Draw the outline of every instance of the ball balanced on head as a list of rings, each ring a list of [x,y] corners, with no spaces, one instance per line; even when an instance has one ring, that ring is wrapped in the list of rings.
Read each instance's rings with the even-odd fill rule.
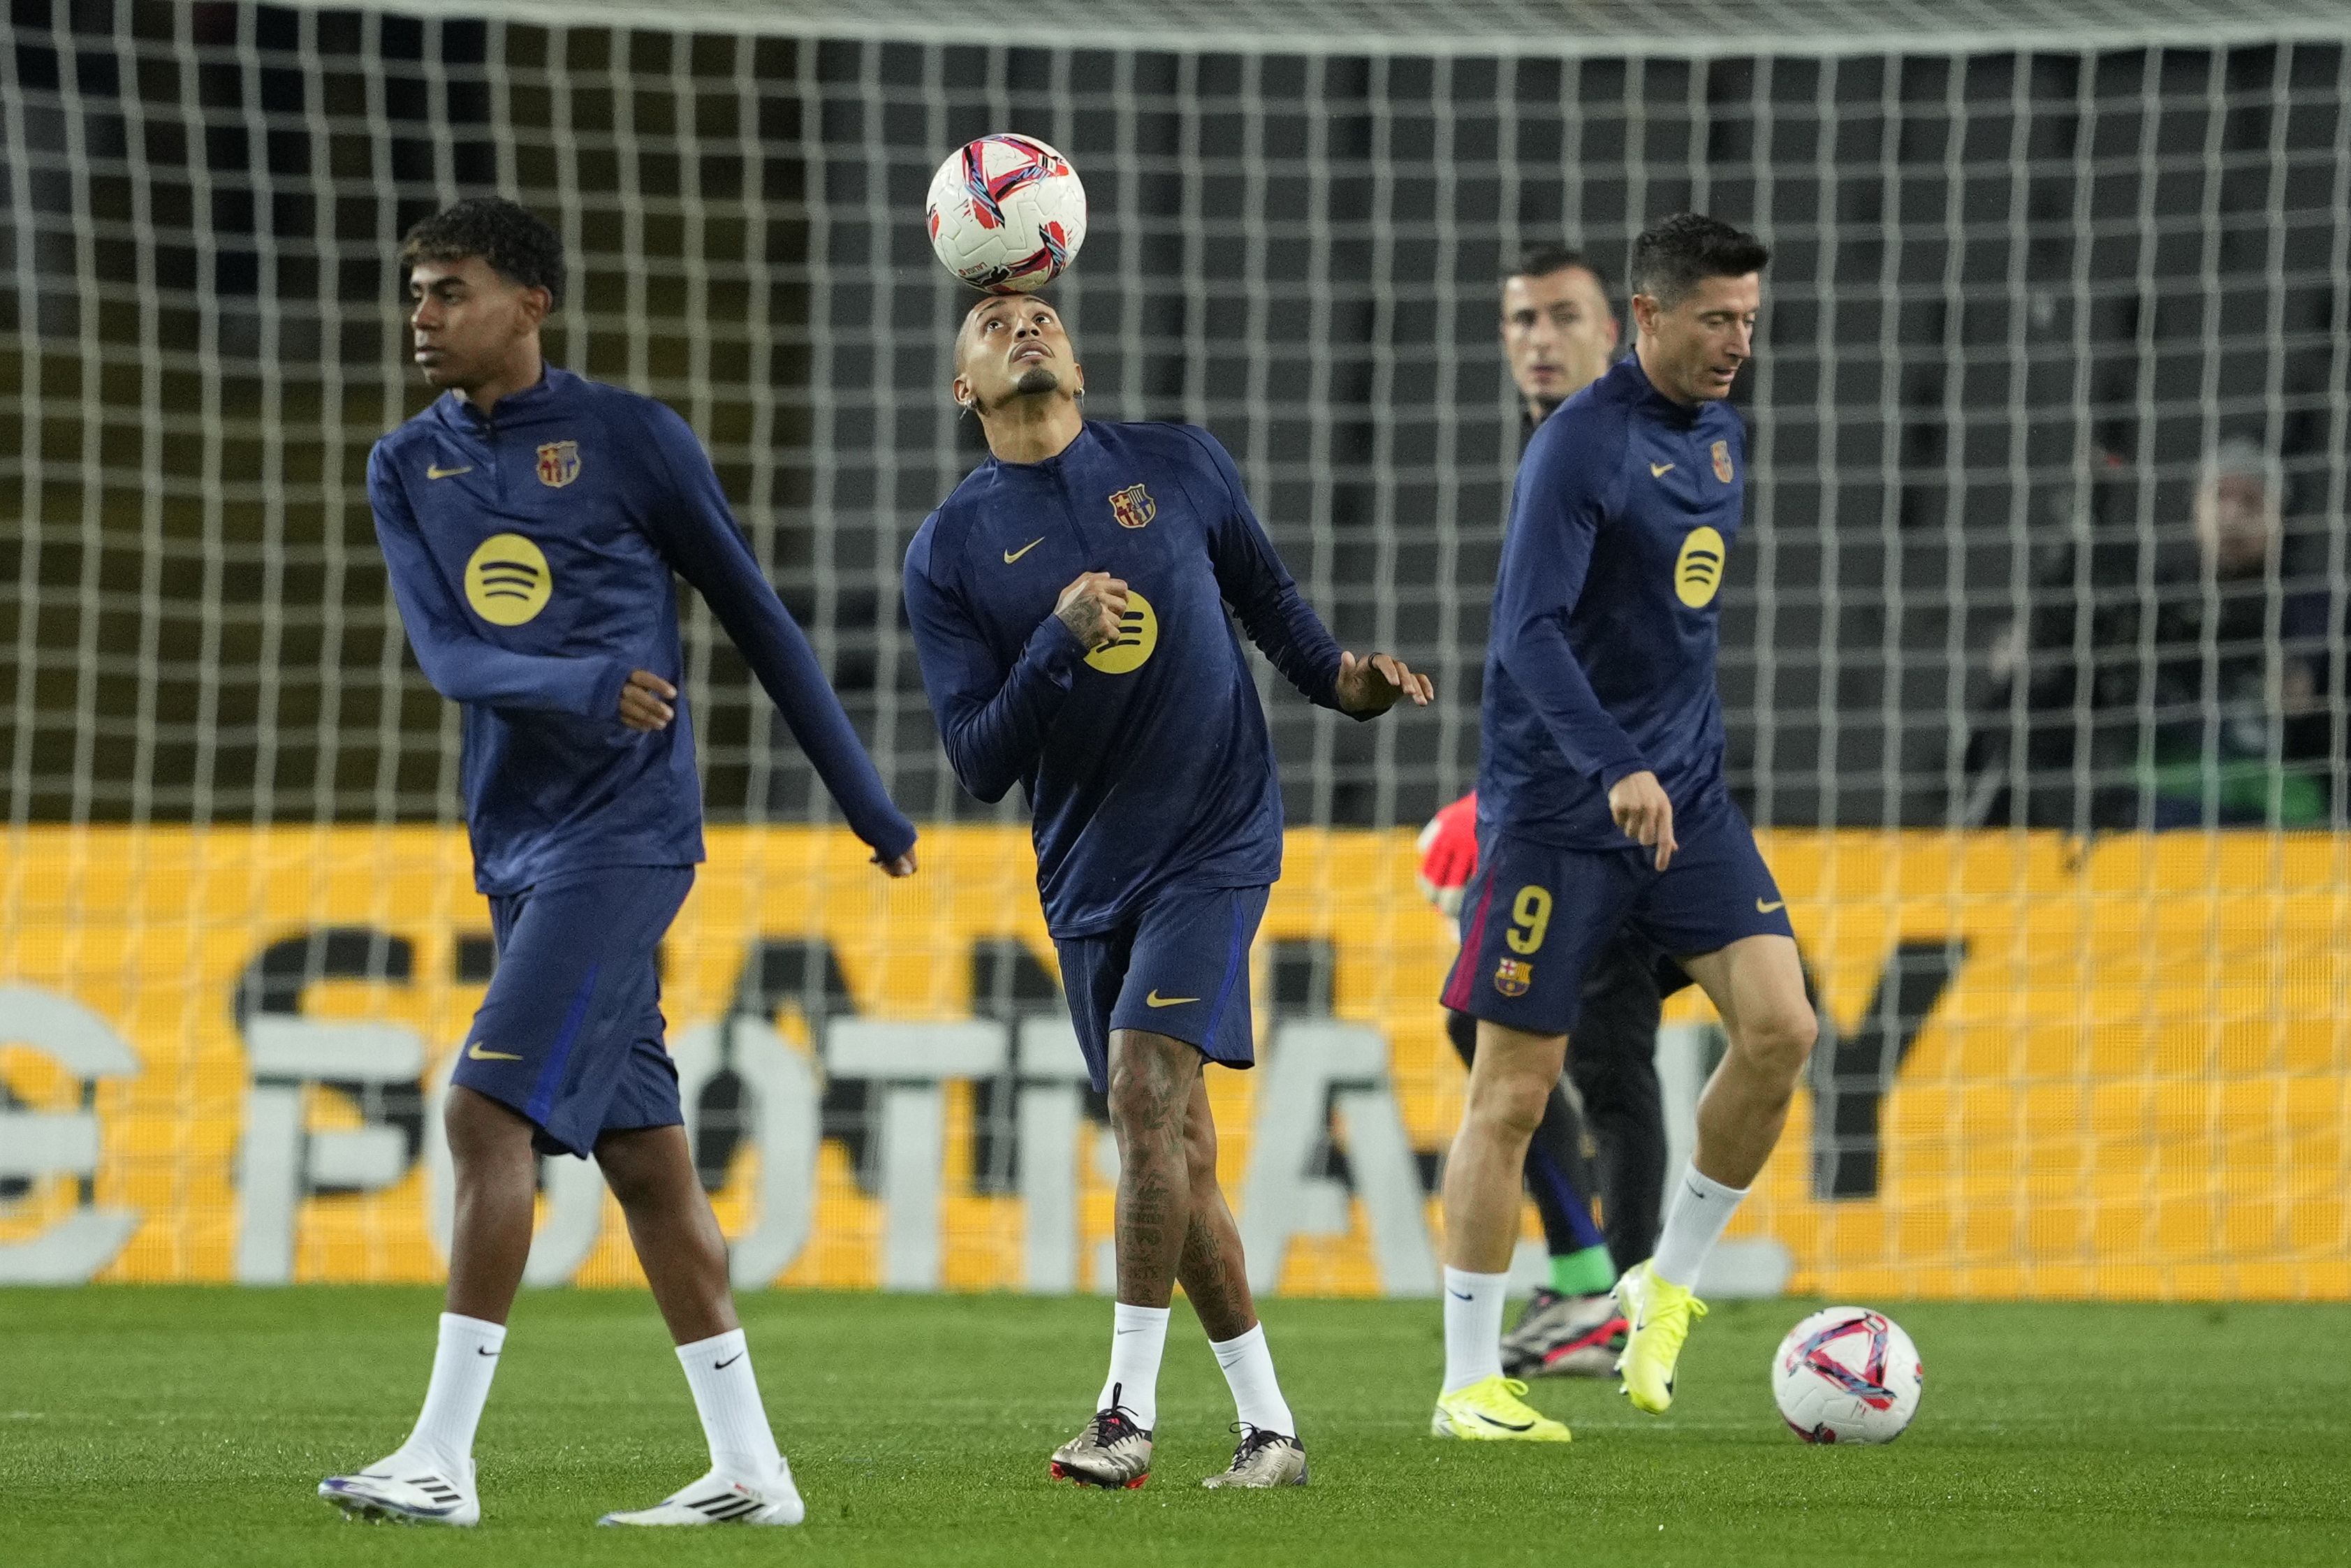
[[[998,132],[974,141],[946,157],[935,174],[926,203],[926,227],[935,255],[946,268],[966,282],[990,293],[1028,293],[1049,286],[1073,261],[1086,236],[1087,207],[1083,186],[1071,163],[1052,147],[1032,137]]]

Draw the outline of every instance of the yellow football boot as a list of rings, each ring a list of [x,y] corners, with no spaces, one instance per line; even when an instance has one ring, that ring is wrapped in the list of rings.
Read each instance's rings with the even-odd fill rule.
[[[1439,1437],[1489,1441],[1569,1442],[1572,1437],[1567,1426],[1541,1416],[1521,1401],[1527,1384],[1497,1375],[1438,1396],[1432,1419],[1432,1435]]]
[[[1625,1271],[1614,1289],[1619,1309],[1629,1325],[1625,1346],[1616,1364],[1624,1392],[1635,1408],[1650,1414],[1663,1414],[1672,1402],[1677,1360],[1695,1319],[1705,1316],[1708,1309],[1691,1291],[1656,1276],[1648,1260]]]

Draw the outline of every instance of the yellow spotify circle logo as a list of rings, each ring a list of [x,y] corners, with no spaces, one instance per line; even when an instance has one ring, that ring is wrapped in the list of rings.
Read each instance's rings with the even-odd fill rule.
[[[544,553],[532,540],[515,533],[501,533],[486,539],[473,555],[466,566],[465,582],[467,600],[475,613],[494,625],[515,626],[528,622],[544,609],[551,594],[551,576]]]
[[[1113,674],[1129,674],[1144,664],[1155,651],[1158,635],[1158,619],[1152,606],[1141,593],[1130,588],[1127,593],[1127,609],[1122,620],[1119,637],[1087,655],[1084,663],[1099,672]]]
[[[1720,585],[1726,553],[1725,540],[1714,528],[1701,526],[1687,536],[1675,567],[1675,590],[1681,602],[1691,608],[1703,607],[1712,600]]]

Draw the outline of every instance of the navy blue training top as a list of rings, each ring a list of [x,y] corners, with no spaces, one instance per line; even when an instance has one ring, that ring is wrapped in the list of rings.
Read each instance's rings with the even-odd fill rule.
[[[1659,393],[1630,355],[1545,419],[1531,439],[1517,478],[1494,603],[1482,708],[1482,754],[1478,787],[1481,823],[1556,848],[1622,849],[1633,842],[1613,821],[1606,793],[1621,779],[1646,769],[1656,775],[1680,821],[1700,821],[1729,800],[1723,775],[1724,732],[1715,677],[1721,586],[1728,551],[1740,523],[1744,475],[1743,428],[1736,413],[1718,400],[1686,408]]]
[[[464,708],[462,783],[480,892],[516,894],[557,873],[612,866],[696,863],[703,859],[701,794],[687,708],[674,570],[703,594],[778,706],[859,837],[887,858],[904,853],[916,831],[893,803],[803,635],[765,579],[735,524],[707,457],[683,419],[661,402],[550,367],[538,385],[499,400],[488,420],[470,402],[447,393],[374,445],[368,469],[369,495],[403,624],[428,680]],[[660,732],[638,733],[619,721],[618,693],[639,667],[680,687],[674,721]]]
[[[1254,515],[1230,458],[1208,433],[1186,425],[1087,423],[1068,449],[1039,465],[986,461],[921,525],[906,554],[904,594],[926,689],[951,765],[970,793],[993,802],[1021,782],[1032,807],[1039,883],[1049,929],[1057,939],[1108,931],[1165,885],[1260,886],[1280,876],[1283,821],[1275,764],[1259,700],[1225,605],[1284,676],[1317,705],[1333,707],[1340,648],[1301,599]],[[1062,589],[1087,570],[1108,570],[1131,588],[1123,636],[1091,655],[1053,613]]]

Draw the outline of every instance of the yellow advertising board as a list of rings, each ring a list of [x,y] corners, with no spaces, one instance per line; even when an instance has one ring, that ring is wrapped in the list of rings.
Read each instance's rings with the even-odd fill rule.
[[[2079,843],[2046,835],[1780,831],[1764,837],[1816,985],[1825,1027],[1813,1082],[1732,1235],[1784,1248],[1792,1289],[1855,1296],[2351,1299],[2351,840],[2328,835],[2186,834]],[[37,829],[9,835],[0,885],[0,1279],[423,1281],[438,1277],[431,1095],[483,992],[488,921],[461,831],[434,829]],[[733,1071],[758,1125],[735,1141],[716,1198],[744,1284],[1083,1290],[1099,1284],[1114,1157],[1038,1019],[975,1024],[974,952],[1016,952],[1053,974],[1025,829],[957,826],[926,832],[919,878],[886,883],[844,831],[723,828],[664,950],[664,1009],[691,1088]],[[1296,831],[1258,949],[1261,1069],[1210,1073],[1224,1170],[1265,1282],[1290,1293],[1413,1293],[1431,1286],[1429,1173],[1458,1113],[1460,1079],[1434,1001],[1450,958],[1450,933],[1414,891],[1411,834]],[[550,1161],[539,1280],[622,1285],[638,1278],[610,1200]],[[935,1038],[988,1066],[914,1082],[875,1068],[864,1103],[881,1154],[825,1120],[857,1040]],[[747,982],[764,951],[829,965],[841,994],[815,1019],[794,996]],[[1275,1007],[1268,971],[1282,951],[1316,955],[1328,993]],[[978,1145],[1019,1133],[1019,1180],[979,1180]],[[1704,1001],[1686,992],[1667,1008],[1668,1026],[1703,1025]],[[1352,1176],[1332,1177],[1325,1144],[1346,1150]]]

